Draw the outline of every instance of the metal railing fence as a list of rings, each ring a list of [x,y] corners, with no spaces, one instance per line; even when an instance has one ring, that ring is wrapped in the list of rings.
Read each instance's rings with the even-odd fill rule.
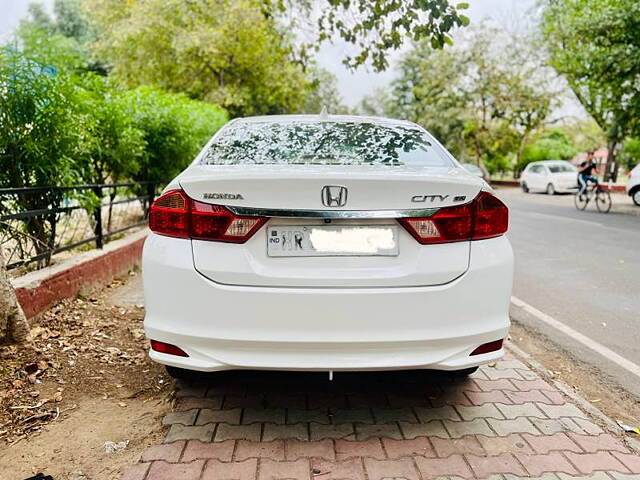
[[[65,187],[0,188],[0,246],[3,250],[8,270],[20,267],[41,268],[50,264],[53,255],[94,243],[96,248],[102,248],[109,239],[130,229],[146,224],[148,209],[157,194],[160,184],[155,182],[84,185]]]

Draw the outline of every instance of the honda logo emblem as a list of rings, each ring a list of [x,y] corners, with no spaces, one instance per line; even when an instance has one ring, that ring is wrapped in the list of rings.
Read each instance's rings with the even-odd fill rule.
[[[341,207],[347,204],[347,188],[342,186],[328,185],[322,188],[321,195],[322,202],[324,206],[331,207]]]

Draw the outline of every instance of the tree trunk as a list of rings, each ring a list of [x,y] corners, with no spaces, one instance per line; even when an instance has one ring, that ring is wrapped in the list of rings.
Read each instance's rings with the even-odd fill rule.
[[[22,344],[29,341],[29,326],[22,310],[18,302],[6,269],[4,257],[0,248],[0,345],[5,344]]]
[[[616,151],[618,147],[618,141],[613,140],[608,143],[608,151],[605,169],[604,176],[604,181],[606,182],[610,180],[613,182],[617,181],[618,168],[616,155]]]

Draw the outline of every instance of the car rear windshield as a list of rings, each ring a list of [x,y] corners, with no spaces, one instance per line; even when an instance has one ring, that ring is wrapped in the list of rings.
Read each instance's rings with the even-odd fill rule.
[[[552,165],[547,165],[547,166],[551,173],[553,173],[575,172],[576,168],[570,165],[559,164],[556,164]]]
[[[212,165],[267,164],[361,165],[374,164],[432,166],[437,167],[452,167],[453,163],[434,149],[426,134],[419,129],[403,126],[353,122],[300,122],[272,123],[262,122],[232,124],[223,130],[202,157],[202,163]]]

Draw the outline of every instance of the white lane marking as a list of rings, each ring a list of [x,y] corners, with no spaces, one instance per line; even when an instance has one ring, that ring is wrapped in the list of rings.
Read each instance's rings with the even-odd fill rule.
[[[522,309],[548,325],[565,334],[587,347],[611,361],[620,367],[639,377],[640,377],[640,366],[623,357],[601,344],[584,335],[570,327],[521,300],[516,297],[511,296],[511,303],[517,307]]]

